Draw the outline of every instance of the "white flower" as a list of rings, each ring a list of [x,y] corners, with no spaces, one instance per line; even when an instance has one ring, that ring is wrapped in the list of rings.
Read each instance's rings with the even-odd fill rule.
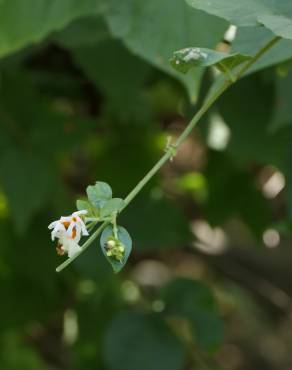
[[[68,253],[69,258],[73,257],[81,248],[78,244],[80,240],[82,235],[87,236],[89,235],[84,222],[80,216],[86,214],[87,210],[75,211],[71,216],[62,217],[58,220],[51,223],[47,228],[52,229],[51,234],[52,240],[59,239],[57,247],[57,253],[61,255]]]

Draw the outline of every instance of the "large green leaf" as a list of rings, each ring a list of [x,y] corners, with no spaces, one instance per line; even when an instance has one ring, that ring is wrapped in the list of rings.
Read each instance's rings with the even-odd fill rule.
[[[197,97],[199,82],[203,72],[200,70],[193,72],[186,76],[182,76],[173,70],[169,65],[169,59],[174,51],[192,45],[197,45],[212,48],[221,40],[227,24],[219,19],[191,9],[182,0],[150,0],[146,1],[126,0],[122,1],[116,0],[108,0],[109,5],[106,16],[110,29],[113,35],[123,40],[132,52],[144,58],[152,64],[166,72],[175,76],[184,82],[191,93],[193,100]]]
[[[7,196],[12,218],[18,231],[23,233],[33,215],[48,201],[50,194],[53,179],[50,166],[40,158],[36,156],[28,155],[16,149],[12,149],[1,155],[0,164],[0,181]]]
[[[4,0],[0,4],[0,57],[15,51],[29,44],[38,42],[51,32],[62,28],[78,17],[89,14],[94,14],[100,12],[100,0],[85,0],[81,1],[75,0],[39,0],[36,2],[32,0],[25,0],[27,1],[17,0],[12,1]]]
[[[104,20],[101,16],[88,16],[80,19],[79,18],[74,21],[68,25],[65,29],[63,29],[54,36],[54,40],[58,42],[61,46],[72,48],[96,43],[105,39],[110,38],[110,35]]]
[[[283,15],[264,15],[259,15],[258,19],[263,25],[271,30],[277,35],[287,39],[292,39],[292,20],[291,13],[289,18]]]
[[[216,15],[229,21],[229,22],[238,26],[256,26],[262,23],[268,28],[269,28],[278,35],[282,36],[283,32],[282,26],[287,25],[287,18],[291,23],[292,19],[292,4],[290,0],[283,0],[279,1],[269,0],[242,0],[235,3],[228,0],[186,0],[188,4],[197,9],[203,10],[210,14]],[[287,30],[284,37],[292,38],[292,34]],[[276,14],[279,16],[272,16]]]
[[[124,111],[127,107],[140,92],[140,89],[149,71],[149,67],[144,61],[132,54],[124,47],[120,41],[110,39],[94,44],[80,46],[73,49],[73,53],[76,63],[82,67],[87,75],[106,96],[112,100],[119,102]],[[127,98],[127,103],[125,103]]]
[[[255,55],[259,49],[272,39],[273,33],[269,30],[263,27],[259,28],[249,27],[238,28],[236,35],[236,37],[232,45],[232,52],[237,52],[250,55]],[[248,73],[254,72],[292,59],[292,40],[281,40],[269,50],[249,69]]]
[[[125,313],[116,317],[111,324],[105,338],[105,357],[110,369],[115,370],[179,370],[183,369],[184,361],[184,352],[181,344],[165,323],[159,316],[130,313]]]
[[[219,100],[218,105],[221,113],[226,123],[229,127],[231,131],[231,137],[227,149],[230,154],[235,158],[245,163],[254,161],[260,163],[272,163],[278,166],[282,159],[283,150],[286,139],[285,135],[274,136],[269,129],[273,116],[275,93],[274,81],[269,79],[265,79],[264,76],[256,74],[242,80],[229,89]]]
[[[232,158],[237,158],[238,153],[234,153],[231,158],[224,153],[217,152],[209,151],[208,165],[205,173],[208,191],[208,198],[204,208],[204,213],[206,218],[210,224],[215,226],[220,225],[224,225],[227,221],[236,217],[241,219],[249,228],[255,237],[260,240],[264,231],[268,226],[271,219],[271,213],[268,206],[268,202],[264,197],[260,190],[256,188],[254,177],[245,170],[239,169],[238,163],[235,164]],[[253,161],[256,162],[256,151],[255,149]],[[242,127],[243,132],[242,136],[246,136]]]

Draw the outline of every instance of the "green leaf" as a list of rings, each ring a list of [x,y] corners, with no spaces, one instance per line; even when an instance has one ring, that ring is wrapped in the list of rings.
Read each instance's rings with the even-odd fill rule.
[[[78,17],[90,14],[97,14],[101,9],[101,1],[97,0],[85,0],[81,1],[75,0],[53,0],[49,1],[45,0],[38,0],[37,3],[33,0],[27,0],[24,2],[21,0],[8,1],[10,0],[3,0],[0,3],[0,57],[15,51],[29,44],[39,42],[51,32],[62,28]]]
[[[214,226],[225,225],[228,220],[238,217],[247,225],[257,239],[261,240],[263,232],[266,230],[271,220],[271,213],[268,202],[262,193],[255,185],[255,179],[248,171],[240,169],[238,163],[235,164],[237,157],[243,155],[235,152],[229,157],[224,153],[217,152],[209,151],[208,165],[206,169],[206,176],[208,192],[208,199],[205,205],[204,213],[208,222]],[[250,157],[256,162],[257,153],[255,148],[254,151],[250,150]],[[252,129],[250,134],[245,133],[244,128],[241,128],[244,141],[248,139],[244,137],[252,134]],[[240,146],[240,135],[236,133],[237,137],[237,145]],[[239,151],[244,150],[240,148]]]
[[[269,30],[263,27],[259,28],[251,27],[245,27],[237,29],[236,37],[232,45],[231,51],[249,55],[255,55],[260,48],[261,48],[271,40],[274,34]],[[251,73],[292,59],[292,41],[283,39],[276,44],[269,50],[249,69],[247,73]]]
[[[121,260],[118,260],[114,257],[108,256],[108,248],[107,250],[108,241],[112,239],[112,238],[116,239],[114,233],[113,226],[109,225],[101,234],[100,243],[102,250],[106,258],[111,265],[115,273],[118,273],[125,265],[128,259],[132,249],[132,240],[129,234],[126,229],[120,226],[117,227],[117,239],[121,244],[124,248],[124,254]]]
[[[162,297],[165,301],[166,307],[166,314],[183,316],[189,320],[195,340],[199,345],[202,348],[209,351],[217,350],[223,339],[223,330],[222,321],[219,316],[217,305],[211,292],[206,286],[199,282],[194,280],[184,278],[180,278],[173,281],[163,289]]]
[[[186,0],[188,4],[197,9],[199,9],[211,14],[221,17],[227,20],[232,24],[239,26],[259,26],[259,17],[276,14],[280,15],[281,14],[291,18],[292,14],[292,3],[288,0],[277,1],[269,0],[242,0],[233,6],[231,4],[229,0]],[[280,20],[278,24],[280,26],[281,22]],[[270,29],[270,26],[265,25]]]
[[[106,202],[100,211],[100,216],[103,218],[107,217],[111,215],[116,212],[118,212],[123,208],[124,204],[125,204],[123,199],[119,198],[112,198]]]
[[[275,107],[273,117],[270,126],[271,130],[274,132],[284,127],[292,125],[292,107],[291,103],[292,89],[292,70],[289,70],[288,74],[284,77],[278,77],[276,83],[276,96]]]
[[[101,92],[106,96],[110,104],[117,108],[118,112],[118,119],[128,121],[128,116],[133,116],[132,112],[137,110],[136,116],[141,118],[141,111],[139,103],[144,97],[142,94],[142,89],[151,69],[149,65],[140,58],[132,54],[119,40],[108,39],[97,43],[85,45],[78,47],[74,47],[72,51],[75,63],[82,68],[84,72]]]
[[[103,207],[106,202],[107,201],[112,198],[112,190],[110,186],[107,183],[103,182],[96,182],[96,184],[92,186],[92,185],[88,186],[86,190],[88,198],[90,202],[94,207],[99,209]]]
[[[111,324],[105,338],[105,359],[110,369],[115,370],[151,370],[182,370],[184,367],[184,350],[180,342],[161,318],[160,316],[126,312],[116,317]]]
[[[78,19],[69,24],[69,26],[54,35],[54,40],[59,44],[64,47],[70,48],[74,48],[86,45],[95,44],[105,39],[110,38],[110,35],[104,20],[101,16],[89,16],[79,19]]]
[[[231,136],[226,150],[236,159],[244,163],[255,162],[265,164],[272,164],[278,167],[282,160],[283,153],[287,139],[287,132],[280,132],[275,136],[271,131],[270,126],[273,118],[275,95],[275,90],[274,81],[259,74],[255,74],[239,81],[227,91],[223,95],[218,102],[220,112],[231,131]]]
[[[153,65],[166,72],[174,76],[183,82],[188,89],[193,100],[197,98],[200,80],[204,71],[200,70],[194,71],[190,74],[185,76],[181,75],[172,69],[169,65],[169,59],[174,50],[178,50],[191,44],[196,45],[203,45],[212,48],[221,40],[226,28],[226,23],[217,18],[202,13],[191,9],[181,0],[150,0],[146,1],[126,0],[122,1],[112,0],[108,0],[109,7],[106,13],[106,17],[111,31],[114,36],[123,40],[128,48],[134,53],[145,59]]]
[[[191,68],[196,67],[203,67],[214,66],[218,68],[221,72],[226,72],[230,71],[237,66],[251,58],[250,56],[237,53],[229,54],[208,49],[195,47],[190,47],[174,52],[173,56],[170,60],[171,65],[177,70],[183,73],[188,72]]]
[[[76,202],[77,211],[78,210],[87,210],[90,214],[92,210],[92,208],[89,202],[87,201],[78,199]]]
[[[47,163],[37,156],[28,155],[16,149],[10,148],[10,150],[2,154],[0,160],[0,182],[7,197],[12,219],[18,232],[23,233],[27,227],[32,217],[48,202],[54,179],[50,166]]]
[[[260,15],[258,18],[259,22],[261,23],[272,31],[277,35],[287,39],[292,39],[292,15],[291,13],[289,18],[284,15],[274,15],[270,14],[272,15]],[[291,6],[291,11],[292,9],[292,4]]]

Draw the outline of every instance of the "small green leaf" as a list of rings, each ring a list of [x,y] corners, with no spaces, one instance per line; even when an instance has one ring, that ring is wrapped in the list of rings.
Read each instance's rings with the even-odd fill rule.
[[[124,205],[124,200],[120,198],[115,198],[108,200],[102,208],[100,212],[101,219],[102,218],[107,217],[111,215],[115,212],[119,212],[122,208]]]
[[[90,202],[94,207],[99,209],[103,207],[108,200],[112,198],[112,190],[110,186],[106,183],[104,182],[96,182],[96,184],[92,186],[88,186],[86,190],[88,197],[88,198]]]
[[[106,258],[111,265],[115,273],[117,273],[123,268],[127,261],[132,249],[132,240],[129,234],[126,229],[120,226],[117,227],[117,238],[115,238],[113,227],[110,225],[102,232],[100,240],[100,244],[103,252]],[[124,247],[123,256],[121,260],[117,259],[115,254],[113,255],[109,255],[110,250],[108,246],[109,242],[116,242],[116,246],[113,248],[120,247]]]
[[[78,199],[76,202],[76,207],[78,211],[82,210],[86,210],[91,213],[92,210],[91,207],[90,203],[87,201]]]
[[[177,70],[183,73],[187,73],[191,68],[196,67],[203,67],[214,66],[218,68],[221,72],[227,72],[231,70],[235,67],[248,60],[251,59],[251,56],[245,55],[238,53],[229,54],[212,50],[206,48],[190,47],[174,52],[173,56],[170,60],[171,65]]]

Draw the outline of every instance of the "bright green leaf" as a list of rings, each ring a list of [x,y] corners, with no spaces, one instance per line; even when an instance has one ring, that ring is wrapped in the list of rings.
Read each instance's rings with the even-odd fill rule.
[[[129,234],[126,229],[120,226],[117,227],[117,238],[115,238],[113,227],[110,225],[103,231],[100,240],[100,244],[103,252],[106,258],[111,265],[115,273],[118,273],[125,265],[128,259],[132,249],[132,240]],[[123,256],[121,260],[119,260],[113,256],[109,255],[108,243],[112,238],[117,239],[124,248]]]
[[[92,185],[88,186],[86,190],[88,198],[91,204],[96,208],[102,208],[106,202],[107,201],[112,198],[112,190],[110,186],[107,183],[103,182],[96,182],[96,184],[92,186]]]
[[[108,200],[104,205],[100,211],[100,214],[101,218],[107,217],[113,214],[113,213],[118,212],[123,208],[124,204],[124,200],[119,198],[115,198]]]
[[[177,70],[183,73],[188,72],[191,68],[196,67],[203,67],[214,66],[218,68],[221,72],[229,72],[235,67],[248,60],[252,58],[250,56],[244,55],[237,53],[229,54],[208,49],[204,48],[192,47],[173,52],[173,56],[170,61],[172,66]]]
[[[76,202],[77,211],[78,210],[88,210],[86,211],[91,212],[91,206],[89,202],[87,201],[78,199]]]

